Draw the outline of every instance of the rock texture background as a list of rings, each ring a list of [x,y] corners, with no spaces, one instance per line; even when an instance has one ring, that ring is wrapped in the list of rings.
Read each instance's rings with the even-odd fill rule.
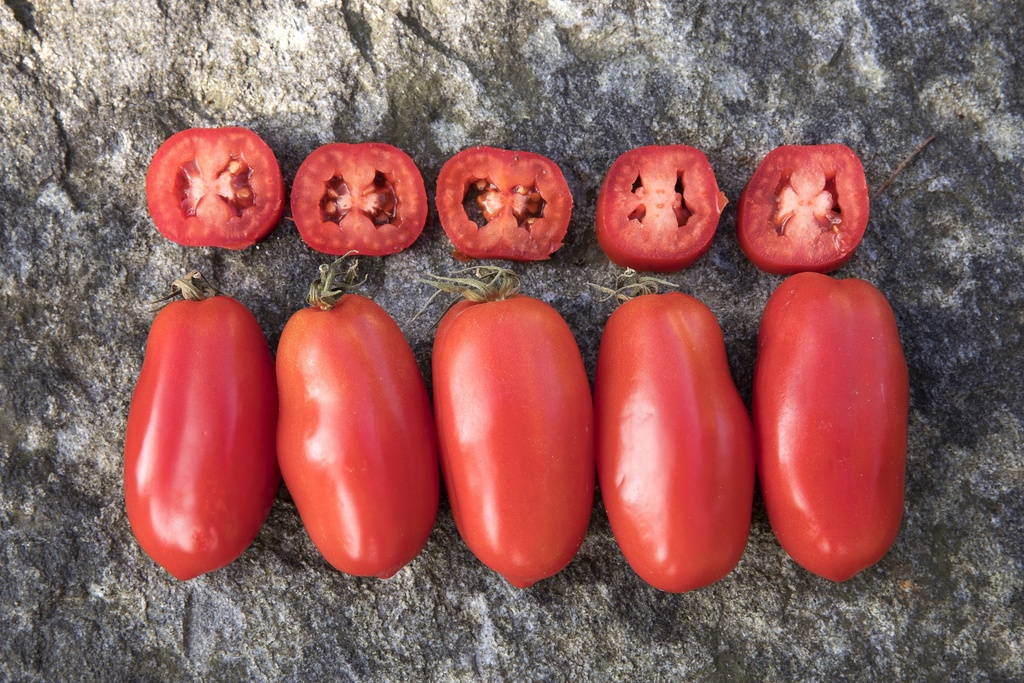
[[[1024,81],[1017,2],[671,2],[667,0],[405,1],[138,2],[4,0],[0,13],[0,680],[852,680],[1024,678],[1024,404],[1022,400]],[[467,145],[486,144],[541,152],[561,164],[577,202],[568,240],[549,262],[520,266],[526,291],[555,305],[574,328],[590,373],[609,308],[586,283],[610,283],[616,273],[593,238],[594,202],[604,173],[618,154],[642,144],[686,143],[706,151],[730,203],[710,252],[691,268],[668,278],[712,307],[724,329],[735,378],[748,401],[759,316],[779,278],[760,273],[743,257],[735,237],[735,200],[762,156],[777,145],[843,142],[861,154],[871,188],[877,188],[908,153],[932,134],[936,139],[874,203],[865,240],[839,276],[868,278],[888,296],[901,326],[912,382],[906,513],[896,545],[880,564],[837,586],[798,568],[777,545],[758,498],[747,552],[734,572],[714,586],[684,596],[659,593],[635,577],[618,550],[599,502],[580,555],[564,572],[526,591],[515,590],[478,563],[460,541],[446,502],[423,555],[388,582],[347,577],[328,567],[309,542],[285,488],[254,545],[234,565],[187,583],[177,582],[145,556],[132,536],[123,509],[122,444],[126,414],[152,316],[144,305],[187,269],[196,268],[252,308],[273,345],[324,256],[310,251],[287,220],[262,244],[241,252],[179,247],[158,235],[146,211],[143,180],[151,156],[165,138],[184,127],[242,125],[257,131],[278,154],[287,183],[307,153],[325,142],[379,140],[401,146],[418,162],[431,192],[442,162]],[[456,268],[433,212],[422,238],[401,256],[364,260],[367,289],[402,325],[428,378],[432,315],[412,319],[431,293],[415,278]]]

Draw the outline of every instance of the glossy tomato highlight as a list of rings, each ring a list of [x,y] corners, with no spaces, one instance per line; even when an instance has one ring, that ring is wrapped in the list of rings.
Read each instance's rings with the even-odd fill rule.
[[[278,491],[280,478],[275,450],[277,399],[273,360],[261,328],[249,310],[231,297],[215,294],[196,273],[176,283],[187,298],[170,303],[159,312],[151,327],[142,369],[131,401],[125,443],[124,484],[127,517],[141,547],[157,562],[178,579],[186,580],[229,564],[247,548],[262,527]]]
[[[186,246],[215,246],[233,249],[245,248],[264,238],[280,222],[284,206],[284,184],[276,158],[264,141],[251,130],[235,127],[204,129],[198,128],[181,131],[173,135],[158,148],[148,169],[146,180],[147,205],[156,227],[168,239]]]
[[[432,361],[434,397],[442,470],[456,525],[467,546],[486,565],[522,589],[561,570],[573,559],[585,536],[593,503],[595,473],[592,399],[588,379],[576,341],[562,317],[547,303],[518,294],[518,286],[502,294],[492,293],[454,305],[441,320],[435,337]]]
[[[460,259],[506,259],[518,261],[545,260],[561,246],[567,232],[573,204],[571,194],[562,172],[552,160],[538,154],[485,147],[475,147],[463,151],[450,158],[441,169],[438,179],[436,202],[440,220]]]
[[[412,159],[402,150],[384,143],[332,143],[314,150],[299,167],[291,191],[292,216],[303,240],[313,249],[327,254],[342,255],[350,253],[375,256],[397,253],[412,245],[423,230],[427,214],[427,199],[421,174]]]
[[[758,446],[758,473],[770,523],[781,544],[797,563],[814,573],[834,581],[844,581],[879,561],[894,543],[903,513],[909,394],[908,373],[894,316],[884,296],[872,285],[859,279],[837,280],[817,273],[802,273],[786,279],[770,297],[761,321],[753,391],[753,418]]]
[[[813,146],[782,146],[769,153],[757,168],[740,197],[737,212],[738,239],[744,252],[760,270],[777,274],[791,274],[803,271],[826,273],[836,270],[847,262],[863,237],[869,214],[869,195],[863,167],[854,151],[842,144]]]
[[[417,556],[430,536],[438,508],[439,473],[433,417],[425,385],[409,344],[391,317],[371,299],[345,292],[353,285],[354,268],[347,284],[332,293],[329,268],[311,293],[310,306],[296,312],[286,324],[278,346],[277,373],[280,396],[280,414],[277,433],[278,455],[284,479],[312,541],[332,566],[348,574],[388,578]]]
[[[722,333],[712,312],[698,300],[679,292],[643,294],[622,304],[608,319],[600,345],[594,387],[597,434],[597,463],[601,493],[616,540],[628,562],[642,579],[660,590],[675,592],[691,591],[717,581],[729,573],[741,558],[749,533],[755,476],[754,443],[750,417],[731,377]]]
[[[640,147],[621,155],[609,169],[598,196],[596,211],[596,227],[599,244],[610,259],[618,265],[642,271],[669,272],[688,267],[710,248],[726,198],[719,190],[712,168],[705,155],[697,149],[682,145]]]

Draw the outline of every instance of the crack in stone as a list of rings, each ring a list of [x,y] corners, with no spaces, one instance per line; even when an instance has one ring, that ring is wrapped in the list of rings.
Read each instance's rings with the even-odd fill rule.
[[[34,14],[35,9],[33,4],[27,0],[4,0],[4,4],[11,10],[15,18],[26,33],[30,33],[39,38],[35,23]]]

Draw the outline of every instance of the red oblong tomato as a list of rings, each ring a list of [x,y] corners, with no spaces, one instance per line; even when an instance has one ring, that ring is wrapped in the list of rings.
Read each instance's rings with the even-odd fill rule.
[[[303,240],[312,248],[323,253],[342,255],[352,252],[364,255],[380,256],[399,252],[411,245],[423,231],[427,214],[427,199],[422,177],[413,160],[402,150],[384,143],[333,143],[319,147],[307,157],[297,171],[291,193],[292,216]]]
[[[517,261],[545,260],[561,246],[568,229],[573,203],[570,191],[561,170],[552,160],[538,154],[485,147],[475,147],[459,152],[444,164],[438,178],[436,202],[441,225],[456,249],[456,257],[462,259],[505,259]]]
[[[856,279],[837,280],[816,273],[802,273],[786,279],[770,297],[761,321],[753,391],[753,418],[758,446],[758,473],[770,523],[781,544],[797,563],[814,573],[834,581],[844,581],[880,560],[895,542],[903,511],[909,393],[908,374],[894,315],[883,295],[868,282]]]
[[[682,145],[640,147],[624,153],[611,165],[598,196],[596,211],[596,228],[599,244],[610,259],[618,265],[644,271],[669,272],[688,267],[710,248],[726,198],[719,190],[712,168],[705,155],[695,148]]]
[[[683,592],[711,584],[728,574],[741,558],[749,534],[755,475],[753,431],[750,418],[730,374],[722,333],[712,312],[698,300],[682,293],[644,294],[621,305],[609,318],[603,334],[597,362],[594,393],[597,434],[597,462],[600,490],[614,535],[626,559],[641,578],[662,591]]]
[[[431,532],[438,508],[439,476],[433,417],[425,385],[409,344],[394,321],[381,307],[368,298],[349,293],[327,310],[311,307],[297,311],[287,322],[278,345],[277,367],[281,406],[277,436],[280,467],[309,536],[328,562],[347,574],[388,578],[420,554]]]
[[[482,303],[461,302],[449,310],[438,327],[432,357],[434,397],[442,470],[456,525],[467,546],[483,563],[522,589],[561,570],[573,559],[585,536],[593,503],[595,471],[593,444],[593,411],[589,383],[575,339],[562,317],[548,304],[519,294],[512,298]]]
[[[836,270],[847,262],[863,237],[869,214],[868,188],[862,164],[854,151],[843,145],[832,144],[815,146],[782,146],[769,153],[757,168],[740,197],[737,212],[738,241],[747,256],[760,270],[777,274],[790,274],[803,271],[826,273]]]
[[[160,310],[151,327],[144,361],[131,403],[125,442],[124,485],[127,517],[142,549],[176,578],[184,580],[223,567],[238,557],[256,536],[269,513],[281,481],[274,447],[277,404],[273,359],[259,324],[246,307],[230,297],[219,295],[200,301],[180,300]]]
[[[159,147],[149,167],[146,179],[146,192],[149,211],[158,230],[168,239],[186,246],[214,246],[236,249],[245,248],[264,238],[280,222],[284,206],[284,184],[276,158],[264,141],[251,130],[235,127],[187,129],[174,134]]]

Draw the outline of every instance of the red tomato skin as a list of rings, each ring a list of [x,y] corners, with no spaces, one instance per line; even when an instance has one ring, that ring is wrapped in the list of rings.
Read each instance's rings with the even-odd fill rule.
[[[712,168],[705,155],[695,148],[683,145],[641,147],[624,153],[611,166],[599,192],[596,209],[596,232],[599,244],[609,259],[621,266],[641,271],[674,272],[690,266],[708,250],[715,234],[721,213],[728,200],[719,190]],[[682,201],[689,214],[683,226],[679,226],[671,211],[676,181],[681,176],[683,186]],[[639,199],[632,188],[638,177],[644,180],[645,198]],[[640,206],[644,206],[647,215],[644,222],[629,217]],[[667,221],[659,220],[659,213],[664,213]]]
[[[278,347],[277,367],[280,402],[278,429],[278,455],[283,477],[312,541],[331,565],[347,574],[388,578],[415,558],[426,544],[436,517],[439,495],[439,473],[433,417],[425,384],[408,342],[393,319],[374,301],[358,295],[345,295],[330,311],[311,307],[297,311],[285,325]]]
[[[157,150],[147,172],[146,191],[148,208],[158,231],[171,241],[190,247],[214,246],[237,250],[246,248],[261,240],[274,229],[283,215],[285,191],[282,175],[274,153],[260,137],[248,129],[236,127],[186,129],[172,135]],[[192,215],[186,215],[178,185],[182,180],[183,166],[194,160],[204,179],[211,182],[222,172],[233,157],[242,158],[252,169],[248,183],[253,195],[252,205],[239,212],[231,208],[228,202],[212,197],[202,202],[202,207]]]
[[[896,539],[903,513],[909,395],[908,373],[894,316],[884,296],[870,284],[860,279],[837,280],[821,274],[802,273],[786,279],[770,297],[761,321],[753,390],[753,418],[758,448],[758,474],[770,523],[783,548],[805,569],[839,583],[881,560]]]
[[[229,564],[249,546],[266,520],[279,488],[280,476],[275,451],[277,399],[272,355],[258,322],[244,306],[230,297],[219,295],[203,301],[176,301],[163,308],[153,321],[141,372],[130,406],[125,443],[124,485],[127,516],[135,535],[146,553],[178,579],[186,580]]]
[[[854,151],[845,145],[832,144],[813,146],[781,146],[770,152],[758,167],[740,196],[737,211],[737,233],[741,248],[758,269],[769,273],[787,275],[805,271],[828,273],[836,270],[847,262],[862,239],[869,216],[869,197],[866,179],[861,161]],[[774,222],[779,204],[779,191],[799,168],[819,172],[830,178],[841,217],[835,231],[825,230],[813,235],[780,232]]]
[[[435,408],[442,472],[457,528],[470,550],[484,563],[516,587],[525,588],[560,571],[574,558],[585,536],[593,503],[595,474],[593,412],[589,382],[578,347],[568,325],[550,305],[529,297],[519,296],[504,300],[478,304],[462,301],[444,316],[436,332],[432,361]]]
[[[304,242],[316,251],[336,255],[354,254],[381,256],[399,252],[412,245],[422,232],[427,218],[428,202],[422,177],[414,161],[402,150],[384,143],[369,142],[356,144],[331,143],[314,150],[300,165],[291,189],[291,206],[292,216]],[[378,225],[360,211],[351,211],[339,224],[326,219],[320,207],[328,182],[334,177],[353,178],[360,187],[368,186],[377,171],[387,176],[396,198],[395,216],[391,221]]]
[[[611,314],[604,331],[598,356],[594,392],[597,433],[597,464],[600,489],[612,530],[627,561],[642,579],[659,590],[680,593],[709,585],[727,575],[740,560],[749,536],[755,476],[754,440],[750,417],[731,377],[723,337],[714,314],[699,300],[678,292],[642,295],[623,304]]]
[[[562,172],[555,162],[539,154],[486,147],[474,147],[462,151],[450,158],[442,167],[437,182],[436,204],[441,225],[456,249],[455,257],[461,260],[476,259],[505,259],[515,261],[529,261],[544,260],[561,247],[569,226],[573,204],[572,196]],[[542,216],[526,228],[520,226],[515,217],[506,211],[481,227],[469,217],[464,206],[464,200],[472,185],[479,180],[492,181],[501,193],[508,195],[517,186],[536,187],[545,202]]]

